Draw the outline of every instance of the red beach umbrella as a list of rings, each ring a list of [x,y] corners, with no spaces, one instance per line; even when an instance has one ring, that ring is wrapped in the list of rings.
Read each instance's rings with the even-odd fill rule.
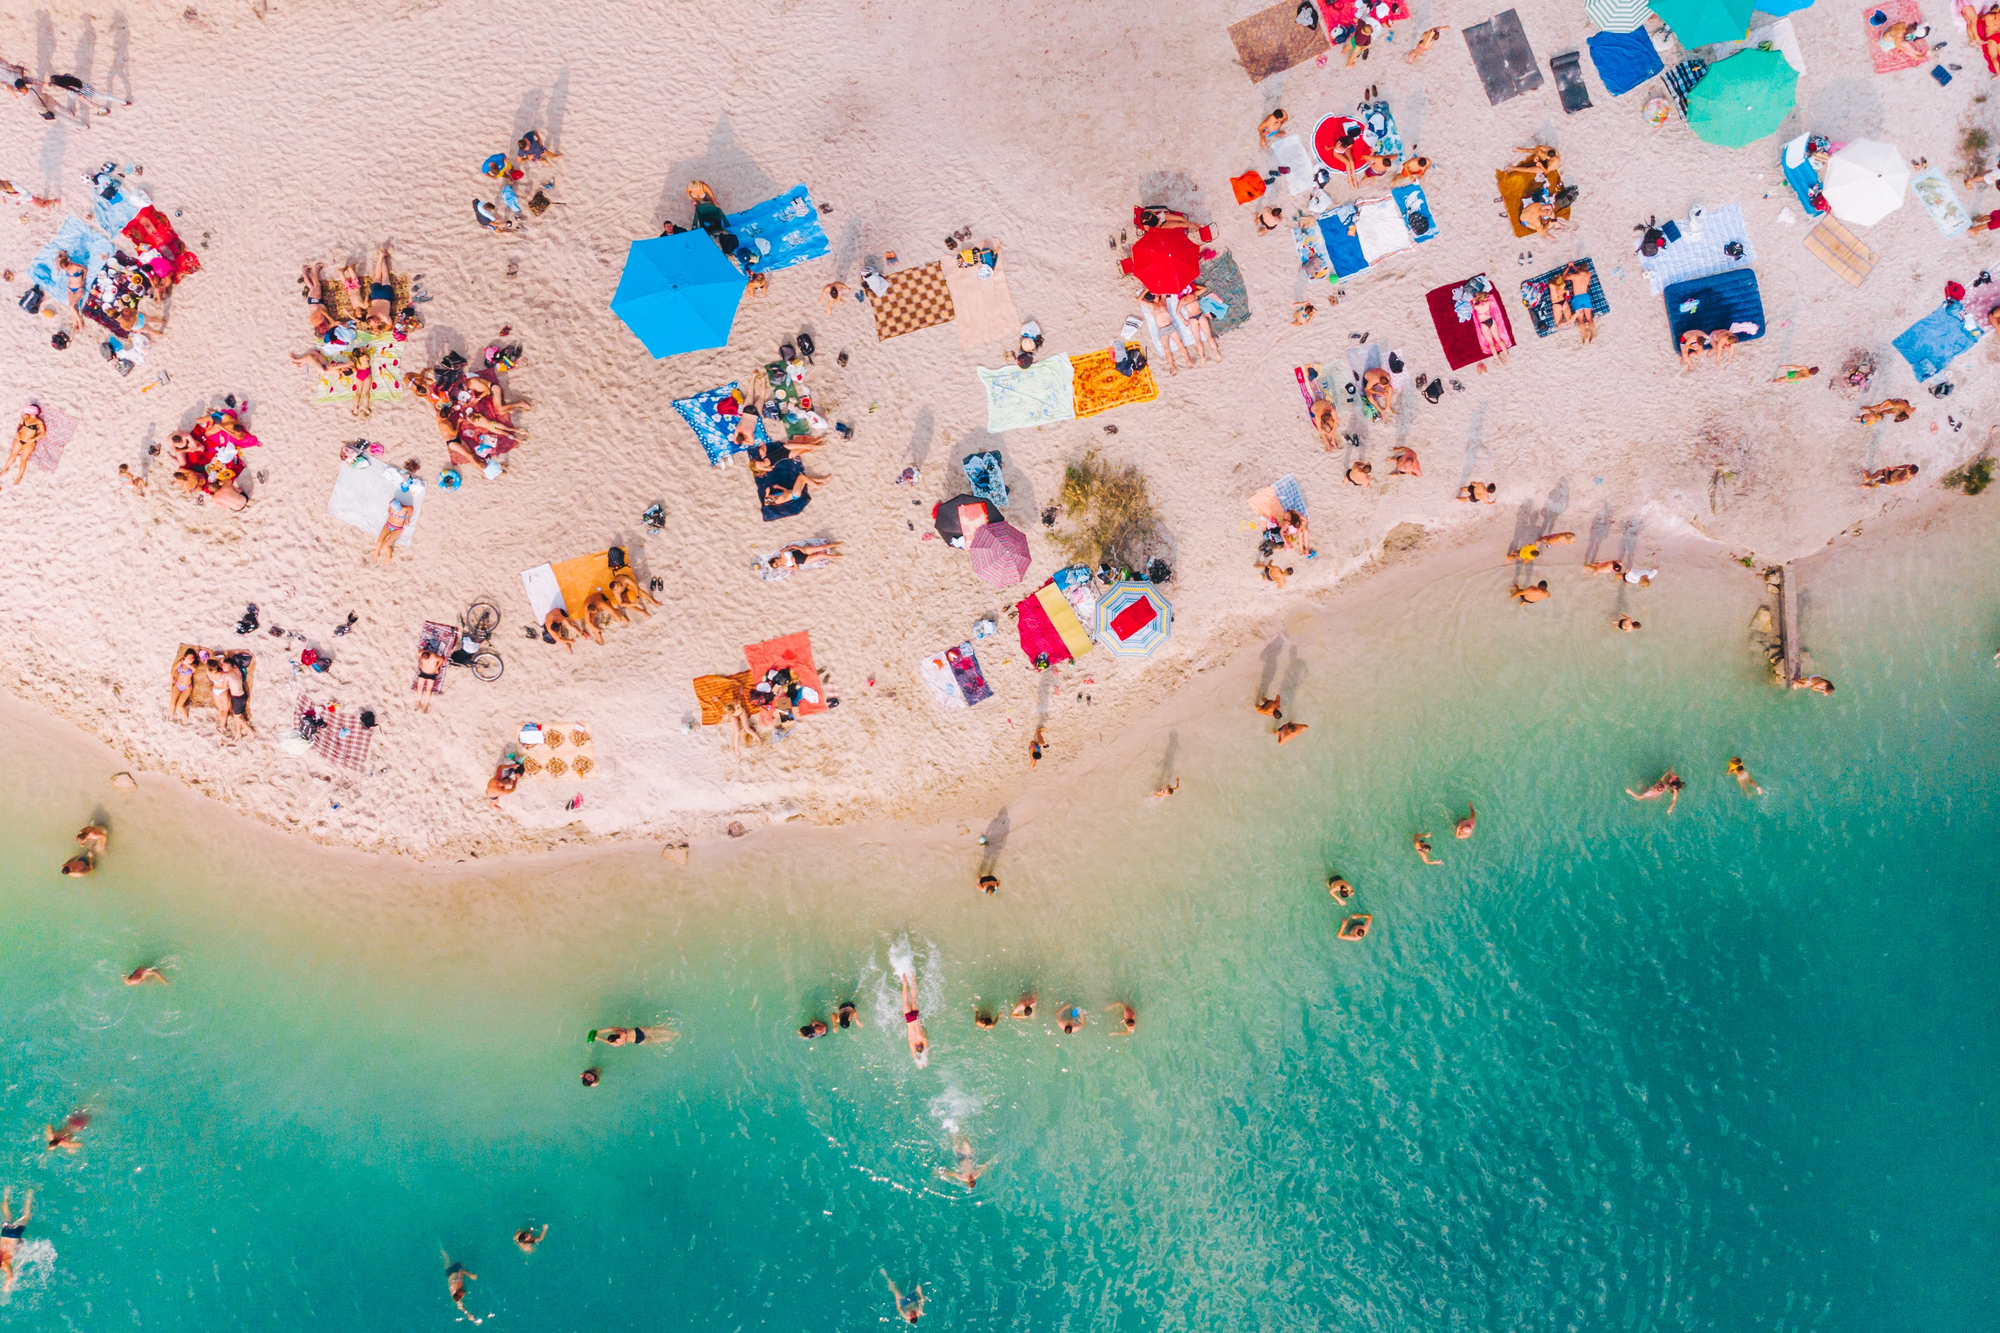
[[[1149,292],[1165,295],[1179,295],[1187,291],[1198,279],[1201,259],[1200,248],[1188,232],[1177,228],[1155,228],[1145,231],[1134,245],[1132,254],[1124,268],[1142,283]]]
[[[1019,529],[1004,521],[985,524],[975,532],[968,545],[974,572],[996,587],[1009,587],[1021,582],[1031,563],[1027,537]]]

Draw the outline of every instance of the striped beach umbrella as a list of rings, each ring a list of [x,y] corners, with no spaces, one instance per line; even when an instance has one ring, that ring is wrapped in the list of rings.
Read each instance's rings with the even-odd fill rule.
[[[1149,582],[1127,580],[1115,584],[1097,600],[1093,636],[1116,655],[1141,657],[1149,655],[1169,638],[1173,608]]]
[[[1617,33],[1631,32],[1642,27],[1651,10],[1648,0],[1586,0],[1584,8],[1588,19],[1602,30]]]
[[[1008,587],[1020,583],[1031,563],[1027,538],[1019,529],[1003,520],[985,524],[976,531],[967,544],[974,571],[995,587]]]

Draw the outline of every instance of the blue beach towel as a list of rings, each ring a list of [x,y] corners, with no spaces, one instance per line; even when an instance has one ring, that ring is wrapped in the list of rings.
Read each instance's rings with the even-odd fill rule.
[[[1435,239],[1438,233],[1434,217],[1429,208],[1427,199],[1419,183],[1393,188],[1391,194],[1401,210],[1415,240],[1420,244]],[[1413,221],[1418,218],[1424,219],[1421,230]]]
[[[715,410],[717,405],[737,391],[738,383],[732,382],[725,386],[686,398],[673,400],[672,406],[693,431],[712,465],[720,466],[727,462],[732,454],[740,452],[733,439],[737,417],[718,415]],[[760,418],[752,435],[757,442],[768,442],[769,437]]]
[[[742,244],[757,251],[756,270],[766,272],[790,267],[829,253],[830,243],[820,224],[819,213],[803,183],[783,195],[727,217],[727,228]]]
[[[1319,220],[1319,230],[1326,253],[1337,275],[1341,278],[1351,277],[1366,270],[1369,266],[1358,237],[1350,232],[1357,218],[1357,209],[1352,203],[1335,209]]]
[[[1065,592],[1080,584],[1088,584],[1092,576],[1089,568],[1080,564],[1066,567],[1057,571],[1052,575],[1052,579],[1059,589]]]
[[[1004,508],[1008,503],[1008,491],[1002,475],[1002,456],[996,449],[968,454],[962,461],[962,467],[967,477],[971,494]]]
[[[1592,60],[1607,91],[1615,97],[1638,87],[1663,71],[1663,64],[1647,32],[1640,29],[1626,33],[1599,32],[1591,35],[1587,42]]]
[[[1986,330],[1979,327],[1968,329],[1960,315],[1962,306],[1949,301],[1918,321],[1894,340],[1892,344],[1910,365],[1919,381],[1927,381],[1943,373],[1952,361],[1975,344]]]
[[[1679,341],[1683,333],[1691,329],[1707,332],[1728,328],[1740,323],[1755,324],[1755,331],[1738,331],[1735,336],[1741,343],[1764,337],[1766,324],[1755,272],[1745,268],[1669,285],[1663,294],[1670,325],[1670,337],[1675,355],[1679,356]],[[1695,309],[1683,310],[1681,306],[1690,301],[1695,303]]]
[[[33,281],[59,302],[67,299],[67,284],[59,278],[56,268],[57,255],[64,252],[75,262],[81,263],[87,271],[86,283],[92,283],[114,252],[114,244],[108,236],[73,216],[66,216],[54,237],[37,253],[30,267],[30,275]]]
[[[1360,109],[1360,117],[1369,141],[1375,145],[1375,151],[1399,160],[1404,154],[1404,145],[1386,99],[1364,104]]]

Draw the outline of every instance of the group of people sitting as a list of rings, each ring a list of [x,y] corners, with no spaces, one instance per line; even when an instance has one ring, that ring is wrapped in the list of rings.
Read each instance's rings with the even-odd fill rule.
[[[612,574],[604,587],[588,593],[580,615],[572,616],[562,607],[553,607],[544,618],[542,638],[547,643],[559,643],[572,654],[575,641],[586,636],[602,647],[605,641],[603,631],[615,622],[621,625],[632,624],[628,611],[635,611],[650,618],[651,606],[661,605],[660,600],[638,581],[628,562],[624,548],[612,547],[608,554]]]
[[[745,244],[729,230],[727,216],[718,204],[713,189],[703,181],[695,180],[686,185],[686,193],[694,206],[694,226],[707,233],[726,257],[742,269],[748,279],[747,294],[762,294],[768,288],[768,275],[758,271],[759,252],[756,246]],[[663,224],[660,235],[665,236],[683,234],[689,230],[670,220]],[[886,282],[870,272],[880,286],[870,285],[877,293],[886,288]]]
[[[476,197],[471,201],[475,219],[482,228],[495,231],[514,231],[524,227],[526,214],[539,215],[552,205],[547,196],[548,183],[536,190],[524,206],[516,189],[525,179],[525,164],[552,161],[563,156],[543,143],[538,132],[531,129],[517,141],[515,156],[495,152],[481,164],[481,176],[499,183],[499,205]]]
[[[1684,371],[1693,369],[1697,360],[1705,354],[1710,355],[1718,365],[1730,359],[1738,339],[1733,327],[1705,333],[1694,329],[1686,330],[1680,337],[1680,352]]]
[[[434,368],[411,375],[408,384],[432,406],[438,431],[445,443],[452,467],[443,480],[447,488],[457,484],[459,467],[479,470],[489,478],[498,478],[504,470],[501,457],[518,446],[523,430],[514,415],[533,408],[528,400],[507,401],[498,374],[514,365],[520,354],[518,346],[493,346],[482,353],[482,370],[471,369],[464,355],[452,351]]]
[[[812,434],[789,436],[779,416],[768,409],[768,383],[763,377],[752,377],[751,389],[741,389],[718,405],[717,412],[737,418],[732,434],[734,446],[745,453],[766,517],[789,516],[803,509],[812,487],[822,486],[835,478],[831,468],[816,475],[805,472],[804,457],[828,444],[827,436]],[[758,423],[765,418],[779,424],[765,430],[770,440],[757,440]]]
[[[216,649],[188,648],[175,663],[172,682],[173,691],[169,715],[177,721],[187,721],[198,671],[205,669],[220,732],[224,737],[237,738],[247,731],[254,734],[256,730],[247,717],[248,687],[247,672],[253,660],[247,652],[225,654]]]
[[[332,310],[321,264],[304,266],[299,280],[317,347],[291,357],[294,366],[308,366],[320,371],[334,369],[353,394],[352,413],[358,417],[370,417],[376,381],[373,355],[366,334],[376,342],[387,336],[400,343],[425,325],[414,304],[396,309],[396,293],[389,251],[383,246],[373,261],[364,298],[361,279],[350,264],[339,269],[345,309]]]
[[[183,431],[170,434],[167,447],[173,458],[174,469],[171,480],[180,494],[206,496],[227,510],[241,511],[250,501],[237,482],[246,465],[245,450],[259,446],[260,440],[243,427],[233,407],[211,411]]]
[[[802,702],[819,702],[818,692],[807,686],[792,667],[774,667],[750,684],[742,701],[732,701],[724,706],[724,717],[732,724],[732,748],[740,753],[744,745],[783,738],[798,720],[797,709]],[[760,714],[770,728],[769,733],[760,733],[756,724]]]
[[[1501,174],[1526,177],[1518,218],[1519,225],[1548,240],[1554,232],[1571,229],[1573,224],[1560,217],[1561,210],[1568,207],[1577,194],[1575,187],[1560,184],[1561,155],[1555,148],[1545,144],[1513,150],[1522,156],[1513,166],[1503,169]]]

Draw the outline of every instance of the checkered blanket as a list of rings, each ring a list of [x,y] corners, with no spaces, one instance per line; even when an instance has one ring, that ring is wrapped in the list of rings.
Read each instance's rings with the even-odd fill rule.
[[[362,726],[358,711],[350,713],[344,709],[319,729],[312,742],[312,749],[330,763],[360,772],[365,771],[374,729]],[[303,732],[307,710],[316,711],[324,719],[327,705],[317,704],[309,695],[302,693],[296,702],[292,729]]]
[[[944,279],[942,261],[935,262],[887,276],[887,291],[871,298],[877,323],[878,340],[886,340],[909,332],[950,322],[955,318],[955,309],[949,288]]]

